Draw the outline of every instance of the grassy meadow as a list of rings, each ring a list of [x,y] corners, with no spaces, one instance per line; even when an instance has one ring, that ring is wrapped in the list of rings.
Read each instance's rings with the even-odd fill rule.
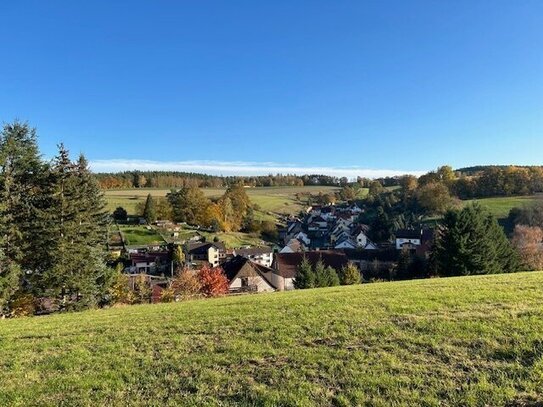
[[[477,202],[488,209],[491,213],[499,219],[507,218],[510,210],[515,207],[523,207],[532,205],[538,202],[543,202],[543,195],[531,195],[529,196],[501,197],[477,199],[465,201],[468,202]]]
[[[542,405],[543,394],[543,272],[506,275],[434,279],[229,297],[170,304],[131,306],[102,310],[0,321],[0,405],[141,406],[177,405],[318,406],[366,405],[379,406],[421,405],[430,406],[509,406]]]
[[[295,214],[304,208],[306,202],[301,202],[296,198],[296,194],[311,193],[316,194],[320,192],[324,193],[339,190],[335,187],[319,186],[306,186],[302,187],[268,187],[248,188],[247,193],[253,203],[257,204],[261,207],[258,215],[262,220],[275,218],[269,213]],[[104,190],[107,203],[107,210],[112,212],[115,208],[122,206],[131,214],[135,213],[136,207],[140,202],[145,202],[146,197],[149,193],[153,196],[159,197],[165,196],[171,189],[159,189],[143,188],[141,189]],[[211,198],[215,198],[219,197],[224,193],[225,189],[215,188],[203,188],[205,195]]]
[[[131,226],[119,225],[118,227],[122,235],[123,239],[127,245],[141,245],[158,244],[165,243],[165,241],[162,237],[154,228],[143,226]]]

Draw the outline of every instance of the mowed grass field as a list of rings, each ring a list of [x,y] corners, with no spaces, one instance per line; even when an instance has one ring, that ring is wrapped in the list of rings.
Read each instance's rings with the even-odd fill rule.
[[[502,197],[468,200],[467,203],[477,202],[494,214],[498,219],[507,217],[511,209],[515,207],[520,207],[520,208],[532,205],[538,202],[543,202],[543,194],[538,195],[509,197]]]
[[[503,275],[422,280],[230,297],[170,304],[133,306],[68,314],[0,321],[0,405],[138,406],[239,406],[329,406],[333,405],[402,406],[534,406],[543,404],[543,272]]]
[[[118,227],[123,237],[125,244],[130,245],[142,245],[157,244],[166,243],[160,234],[153,228],[148,227],[144,226],[133,226],[119,225]]]
[[[305,203],[301,202],[296,199],[296,194],[303,193],[311,193],[316,194],[320,192],[326,193],[339,190],[335,187],[319,186],[306,186],[302,187],[271,187],[247,188],[247,193],[253,203],[259,204],[261,210],[259,215],[263,219],[274,219],[267,212],[287,214],[295,214],[302,210]],[[139,202],[145,202],[146,197],[149,193],[153,196],[159,197],[165,196],[171,189],[152,189],[144,188],[141,189],[108,190],[104,191],[107,203],[107,209],[112,212],[117,207],[122,206],[131,214],[135,213],[136,207]],[[203,190],[207,197],[214,198],[219,197],[224,193],[225,189],[210,188],[204,188]]]

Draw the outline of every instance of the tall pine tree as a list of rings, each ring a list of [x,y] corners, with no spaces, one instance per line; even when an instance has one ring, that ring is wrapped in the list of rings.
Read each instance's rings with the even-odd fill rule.
[[[155,205],[153,198],[151,194],[148,194],[146,201],[144,210],[143,215],[143,216],[149,225],[157,220],[156,208]]]
[[[105,245],[107,233],[107,218],[103,196],[89,170],[87,162],[83,156],[75,163],[71,161],[67,150],[60,144],[59,151],[52,164],[50,189],[51,193],[51,203],[48,214],[49,232],[49,244],[48,261],[50,265],[38,278],[35,285],[40,295],[58,299],[62,308],[77,309],[98,303],[106,291],[110,272],[105,266]]]
[[[460,210],[448,211],[445,215],[432,254],[437,273],[446,276],[504,273],[518,271],[519,267],[518,255],[508,240],[503,230],[498,224],[495,218],[478,204],[472,204]]]
[[[44,193],[43,187],[47,173],[47,167],[40,159],[36,138],[36,131],[27,124],[17,121],[4,125],[0,135],[0,307],[4,308],[15,291],[22,288],[23,276],[34,272],[38,267],[42,265],[39,259],[45,245],[40,239],[40,233],[47,224],[43,221],[43,209],[48,200]]]

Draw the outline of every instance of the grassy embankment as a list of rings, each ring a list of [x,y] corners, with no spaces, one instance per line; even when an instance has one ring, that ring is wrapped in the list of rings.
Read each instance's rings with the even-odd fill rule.
[[[391,406],[396,405],[535,405],[543,400],[543,272],[425,280],[253,295],[171,304],[135,306],[52,316],[0,321],[0,405],[298,405],[302,406],[359,405]]]

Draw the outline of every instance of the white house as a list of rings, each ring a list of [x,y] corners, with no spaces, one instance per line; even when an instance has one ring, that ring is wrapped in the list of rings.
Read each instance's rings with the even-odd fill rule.
[[[266,267],[271,267],[273,260],[273,252],[272,248],[268,247],[249,247],[245,248],[234,249],[233,254],[241,256]]]
[[[404,229],[402,230],[398,230],[395,234],[396,238],[395,241],[395,245],[397,250],[408,249],[414,249],[421,245],[422,233],[422,229],[412,230]]]

